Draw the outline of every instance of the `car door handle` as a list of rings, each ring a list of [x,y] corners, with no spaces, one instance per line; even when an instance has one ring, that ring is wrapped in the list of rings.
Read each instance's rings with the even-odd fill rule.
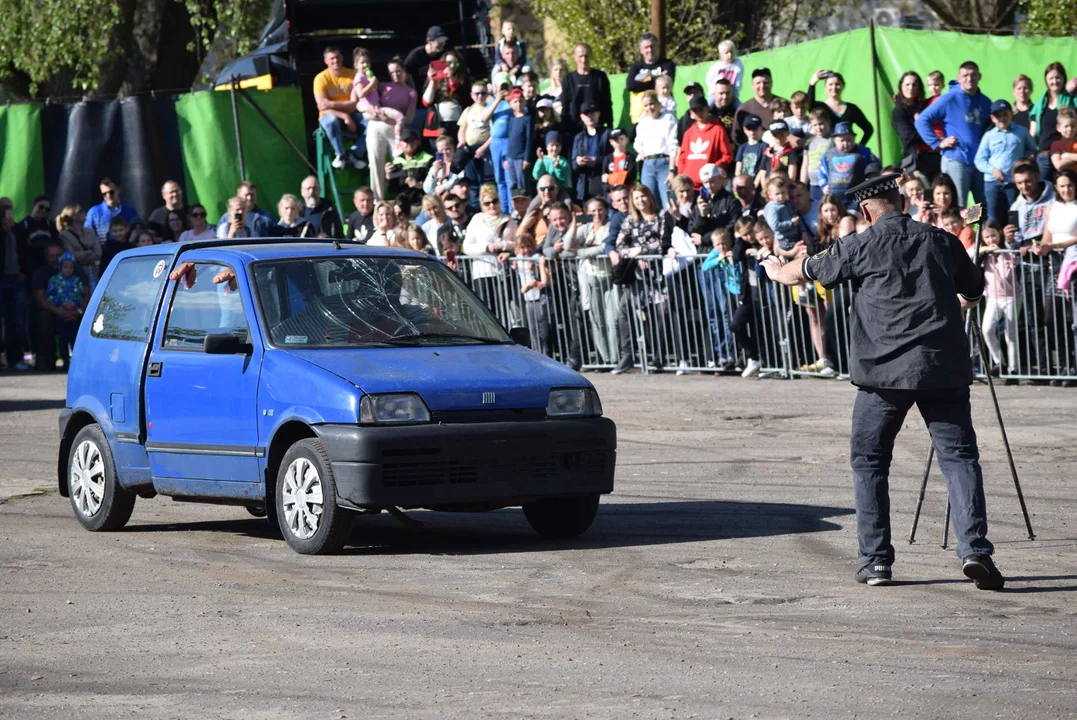
[[[161,377],[163,362],[150,362],[149,364],[147,376],[150,377]]]

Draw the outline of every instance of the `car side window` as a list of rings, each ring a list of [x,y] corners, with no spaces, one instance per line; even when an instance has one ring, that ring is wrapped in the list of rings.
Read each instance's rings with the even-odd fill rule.
[[[96,338],[145,342],[148,337],[161,287],[167,280],[168,259],[162,256],[140,256],[119,261],[109,280],[95,313],[91,327],[91,336]]]
[[[163,349],[184,350],[201,350],[206,334],[235,334],[244,343],[248,341],[248,326],[239,290],[232,287],[227,281],[220,284],[213,282],[220,272],[232,269],[226,266],[210,263],[195,263],[195,271],[176,283],[162,343]]]

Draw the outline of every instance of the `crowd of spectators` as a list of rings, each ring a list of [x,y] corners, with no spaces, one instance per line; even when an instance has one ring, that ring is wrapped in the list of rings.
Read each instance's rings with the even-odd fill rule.
[[[570,64],[554,60],[544,92],[511,21],[504,22],[490,79],[472,80],[440,27],[429,28],[424,45],[388,62],[386,78],[377,78],[366,49],[355,48],[349,68],[340,47],[328,46],[313,88],[321,126],[333,151],[332,168],[368,168],[370,184],[355,190],[349,216],[323,198],[318,177],[306,177],[295,194],[282,195],[273,213],[259,206],[256,185],[243,181],[215,224],[202,205],[186,205],[180,183],[168,180],[161,189],[163,203],[143,221],[122,199],[119,182],[101,179],[101,203],[85,210],[76,205],[53,209],[48,197],[37,198],[28,216],[16,224],[9,201],[0,197],[0,292],[7,368],[51,370],[65,359],[90,292],[116,254],[131,246],[206,238],[331,237],[357,243],[406,247],[433,254],[463,274],[484,301],[530,328],[534,348],[557,355],[573,368],[599,364],[619,373],[633,367],[642,349],[636,328],[641,317],[648,326],[651,364],[661,369],[666,361],[752,376],[771,361],[766,316],[775,294],[755,263],[772,254],[788,258],[825,251],[835,240],[864,226],[844,192],[875,173],[900,171],[911,215],[955,234],[971,249],[975,237],[960,213],[970,199],[987,207],[985,267],[989,280],[984,324],[994,370],[1015,367],[1020,307],[1039,307],[1041,324],[1071,311],[1015,282],[1015,262],[1044,263],[1055,249],[1066,253],[1049,267],[1060,290],[1077,269],[1077,91],[1058,62],[1046,67],[1044,91],[1037,101],[1034,80],[1020,74],[1013,82],[1013,101],[985,97],[976,62],[964,62],[947,86],[943,72],[902,75],[891,120],[902,142],[901,165],[886,168],[867,146],[876,129],[860,107],[843,99],[845,81],[840,73],[820,68],[788,99],[773,95],[771,70],[759,67],[746,76],[733,42],[722,42],[705,87],[693,82],[674,98],[675,64],[657,54],[657,38],[645,33],[626,81],[632,128],[615,128],[609,77],[592,63],[591,47],[577,44]],[[798,366],[831,377],[842,373],[837,301],[820,286],[804,286],[792,295],[809,332]],[[696,313],[709,335],[704,348],[692,347],[679,314]],[[1071,330],[1066,341],[1048,349],[1055,355],[1074,353]],[[738,102],[741,84],[750,84],[751,98]]]

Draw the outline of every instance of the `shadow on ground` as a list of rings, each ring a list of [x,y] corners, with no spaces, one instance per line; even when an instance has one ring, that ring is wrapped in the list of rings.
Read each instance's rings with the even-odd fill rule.
[[[808,533],[837,530],[841,526],[825,519],[853,514],[853,509],[804,505],[715,501],[676,501],[672,502],[614,503],[602,505],[591,530],[575,540],[559,542],[543,541],[531,530],[519,509],[509,509],[486,513],[453,513],[413,512],[408,516],[423,523],[421,528],[407,527],[386,514],[358,517],[346,553],[365,554],[429,553],[434,554],[476,554],[532,551],[545,548],[599,548],[639,546]],[[205,531],[234,533],[261,538],[280,536],[268,520],[246,519],[136,525],[127,527],[125,532]]]
[[[66,406],[66,401],[62,399],[51,400],[45,399],[35,399],[31,400],[6,400],[0,401],[0,413],[11,413],[46,410],[63,410]]]

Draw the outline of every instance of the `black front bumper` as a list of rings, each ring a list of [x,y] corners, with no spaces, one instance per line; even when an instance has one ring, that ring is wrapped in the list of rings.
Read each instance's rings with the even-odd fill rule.
[[[616,457],[616,426],[607,418],[437,424],[391,427],[362,427],[351,425],[320,425],[313,427],[329,456],[337,486],[338,502],[346,506],[361,506],[417,508],[519,504],[536,498],[612,492]]]

